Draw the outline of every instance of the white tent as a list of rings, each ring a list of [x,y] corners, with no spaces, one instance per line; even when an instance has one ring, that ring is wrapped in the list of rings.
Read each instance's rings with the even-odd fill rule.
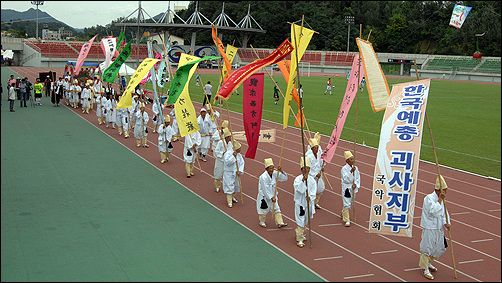
[[[120,67],[119,72],[119,76],[132,76],[136,70],[128,66],[125,63]],[[101,64],[100,62],[100,67],[101,71],[104,71],[104,62],[102,62]]]
[[[11,50],[2,50],[1,53],[5,60],[6,59],[12,59],[13,57],[13,51]]]

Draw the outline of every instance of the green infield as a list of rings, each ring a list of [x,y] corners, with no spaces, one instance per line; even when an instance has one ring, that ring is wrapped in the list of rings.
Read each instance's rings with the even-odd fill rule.
[[[486,176],[501,178],[501,84],[492,84],[439,80],[432,80],[427,107],[427,110],[439,164]],[[333,95],[324,95],[328,76],[301,76],[300,79],[304,92],[303,102],[305,115],[309,129],[329,136],[332,132],[345,91],[347,83],[346,77],[331,77]],[[356,142],[377,148],[378,144],[382,120],[385,111],[372,112],[366,86],[358,97],[357,131]],[[263,108],[263,119],[282,123],[283,99],[281,95],[278,105],[274,105],[273,92],[274,83],[265,73],[265,96]],[[341,138],[348,141],[354,141],[355,117],[357,100],[354,100],[343,130]],[[428,125],[425,123],[420,159],[435,162]],[[233,94],[228,101],[230,110],[242,113],[242,85],[238,89],[239,95]],[[192,100],[203,103],[203,87],[194,85],[196,80],[192,77],[189,88]],[[213,100],[217,90],[218,75],[202,74],[201,85],[210,81],[213,86]],[[273,77],[278,84],[282,92],[286,92],[287,84],[283,78],[276,71]],[[388,83],[391,90],[393,85],[414,80],[403,78],[389,78]],[[293,126],[295,118],[290,112],[289,126]],[[299,110],[296,104],[292,102],[295,113]]]

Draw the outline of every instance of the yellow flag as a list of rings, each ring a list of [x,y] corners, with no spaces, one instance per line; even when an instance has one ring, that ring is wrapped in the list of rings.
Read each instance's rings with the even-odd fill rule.
[[[192,133],[199,131],[199,126],[197,122],[197,114],[190,98],[188,89],[190,79],[197,68],[198,64],[197,62],[190,70],[187,82],[184,87],[183,90],[174,105],[175,113],[177,122],[181,137],[183,137]],[[194,61],[200,59],[199,57],[188,55],[183,53],[180,58],[179,65],[180,66],[184,65],[191,61]]]
[[[161,59],[145,58],[142,62],[137,69],[131,78],[120,100],[117,105],[116,109],[119,109],[132,107],[132,93],[135,89],[135,88],[141,81],[145,76],[147,72],[151,70],[152,66]]]
[[[225,50],[226,56],[227,58],[230,63],[231,64],[237,52],[238,48],[235,47],[231,45],[227,44],[226,51]],[[227,70],[227,65],[225,64],[223,64],[223,74],[221,78],[220,79],[220,84],[221,86],[224,82],[225,81],[225,77],[227,77],[227,73],[231,73],[231,70]]]
[[[283,129],[287,129],[289,114],[289,109],[292,97],[294,86],[296,81],[297,69],[297,62],[300,62],[301,59],[306,50],[309,43],[315,31],[293,24],[291,26],[291,34],[293,46],[296,49],[291,52],[291,64],[290,73],[287,90],[285,95],[283,113]],[[296,39],[296,45],[294,42]]]

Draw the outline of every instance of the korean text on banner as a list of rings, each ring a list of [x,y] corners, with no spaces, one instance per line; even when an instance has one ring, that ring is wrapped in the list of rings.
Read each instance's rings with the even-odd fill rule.
[[[143,78],[139,84],[142,85],[146,84],[149,80],[151,75],[151,71],[149,72],[148,72],[144,78]],[[157,52],[155,59],[161,59],[162,59],[162,56]],[[154,66],[154,68],[156,68],[160,62],[161,61],[159,60],[159,62],[157,62]],[[150,48],[149,51],[151,50]]]
[[[254,159],[256,154],[260,133],[262,113],[263,101],[264,73],[255,73],[243,82],[243,120],[248,146],[245,157],[247,158]]]
[[[189,94],[189,85],[186,81],[179,96],[174,105],[176,119],[180,133],[181,137],[183,137],[192,133],[199,131],[199,126],[197,122],[197,114],[194,107]],[[199,57],[188,55],[183,53],[180,57],[180,61],[179,62],[180,66],[186,65],[191,66],[188,77],[190,79],[197,68],[198,63],[201,61]]]
[[[167,100],[167,104],[174,104],[178,98],[185,86],[191,75],[189,77],[189,73],[194,74],[191,71],[192,66],[202,61],[209,60],[214,60],[220,58],[215,56],[204,56],[202,59],[198,58],[197,60],[189,62],[183,65],[179,64],[173,80],[170,85],[169,92],[169,96]]]
[[[416,191],[418,176],[419,158],[423,133],[423,125],[430,85],[430,79],[409,82],[394,85],[392,91],[390,100],[385,112],[382,124],[373,180],[372,200],[370,210],[369,233],[412,237],[412,232]]]
[[[116,42],[117,39],[111,36],[107,36],[101,40],[100,45],[102,50],[105,55],[104,69],[108,68],[111,62],[113,57],[117,57],[114,55],[119,55],[116,50],[117,40]]]
[[[104,82],[113,83],[121,67],[129,57],[131,53],[131,44],[133,40],[132,38],[129,42],[120,53],[118,57],[110,65],[110,66],[103,71],[103,80]]]
[[[230,96],[238,87],[242,82],[250,76],[257,71],[262,68],[276,63],[284,58],[293,51],[293,47],[287,38],[281,44],[281,45],[268,56],[265,58],[254,62],[244,66],[233,72],[228,79],[224,83],[218,91],[215,98],[221,97],[223,99],[227,100]]]
[[[389,96],[390,92],[385,76],[382,70],[371,43],[363,40],[359,38],[356,38],[357,43],[362,59],[364,68],[364,72],[366,75],[366,79],[368,86],[368,92],[373,112],[377,112],[385,109],[389,100]]]
[[[470,11],[471,11],[472,7],[464,6],[456,4],[455,4],[450,21],[449,25],[457,28],[460,29]]]
[[[265,142],[266,143],[275,143],[276,137],[276,129],[261,129],[259,133],[259,137],[258,142],[261,143]],[[237,132],[233,132],[232,135],[234,139],[234,140],[243,141],[247,141],[246,135],[245,131],[239,131]]]
[[[131,78],[121,98],[116,107],[116,109],[119,109],[132,107],[132,93],[141,80],[154,64],[159,61],[159,59],[145,58],[141,63]]]
[[[223,44],[219,38],[217,37],[215,28],[212,25],[212,37],[214,44],[215,44],[224,60],[224,66],[226,67],[227,73],[223,73],[223,82],[227,80],[230,75],[231,68],[231,64],[225,52]]]
[[[75,66],[74,74],[78,74],[89,52],[91,47],[94,40],[98,35],[97,33],[93,38],[91,38],[88,42],[84,43],[80,51],[79,55],[77,59],[76,68]]]
[[[330,163],[335,153],[344,125],[346,118],[347,117],[352,103],[356,95],[361,81],[364,74],[364,69],[360,65],[359,55],[357,53],[354,57],[349,79],[349,83],[347,85],[344,98],[340,107],[339,113],[331,136],[329,141],[326,147],[321,154],[321,158],[327,163]]]
[[[288,85],[284,100],[283,113],[283,128],[286,129],[288,124],[289,116],[289,107],[290,107],[293,89],[295,86],[297,71],[297,62],[300,62],[314,33],[314,31],[298,25],[292,23],[291,28],[291,38],[296,40],[296,44],[297,45],[293,44],[293,48],[298,48],[291,53],[291,65],[289,77]]]

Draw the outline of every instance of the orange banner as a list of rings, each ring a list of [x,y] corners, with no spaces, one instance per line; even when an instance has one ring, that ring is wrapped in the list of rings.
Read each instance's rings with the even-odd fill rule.
[[[215,97],[217,99],[220,97],[227,100],[234,91],[238,88],[241,83],[254,73],[260,69],[270,65],[278,62],[283,59],[289,54],[293,51],[293,47],[287,38],[281,44],[278,48],[267,57],[244,66],[233,72],[227,80],[221,87],[218,91]]]
[[[289,77],[291,60],[284,60],[277,63],[277,64],[286,82],[286,84],[289,80]],[[294,86],[292,95],[293,99],[294,99],[298,106],[298,110],[294,126],[299,127],[300,127],[299,120],[300,122],[300,109],[299,105],[300,105],[298,93],[297,91],[296,84]]]
[[[221,41],[217,36],[214,26],[212,26],[212,38],[215,44],[224,60],[225,68],[223,71],[223,83],[227,80],[230,75],[231,71],[231,64],[226,55],[224,47]]]
[[[416,190],[418,177],[419,158],[423,133],[423,126],[430,85],[430,79],[426,79],[394,85],[386,109],[382,124],[379,144],[373,180],[372,200],[370,210],[369,233],[412,237],[412,232]]]

